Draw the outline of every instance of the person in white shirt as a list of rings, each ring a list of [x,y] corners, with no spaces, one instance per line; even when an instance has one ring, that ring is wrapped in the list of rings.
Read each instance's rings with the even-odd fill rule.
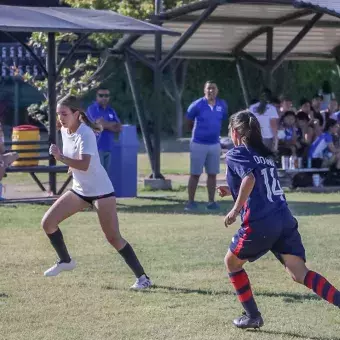
[[[65,193],[51,206],[42,219],[42,226],[58,255],[59,261],[44,273],[45,276],[55,276],[64,271],[73,270],[76,265],[74,260],[70,257],[61,232],[58,226],[63,220],[92,205],[97,213],[103,231],[108,241],[124,259],[137,278],[136,283],[130,288],[141,289],[151,287],[151,282],[140,263],[131,246],[120,234],[116,206],[116,200],[113,186],[104,168],[101,164],[96,141],[95,131],[100,131],[99,127],[89,121],[79,104],[77,98],[71,96],[62,100],[57,107],[58,120],[61,124],[61,131],[63,146],[62,152],[56,145],[50,145],[50,152],[56,160],[68,165],[73,176],[73,185],[71,190]]]
[[[268,89],[264,89],[261,94],[260,101],[254,104],[249,107],[249,111],[255,115],[259,122],[261,127],[261,131],[264,144],[272,151],[277,151],[278,136],[277,138],[278,128],[278,124],[279,116],[275,107],[269,103],[271,96],[271,91]]]

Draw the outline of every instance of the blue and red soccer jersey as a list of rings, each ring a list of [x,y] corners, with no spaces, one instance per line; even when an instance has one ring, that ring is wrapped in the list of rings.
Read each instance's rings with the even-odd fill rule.
[[[234,236],[230,248],[233,253],[241,259],[246,259],[250,261],[254,261],[270,250],[280,259],[280,254],[289,254],[298,256],[305,259],[305,253],[300,236],[296,219],[293,217],[288,207],[285,196],[280,184],[274,160],[261,156],[253,150],[243,145],[231,149],[226,155],[227,173],[227,182],[232,194],[234,201],[237,199],[242,181],[246,176],[252,173],[255,179],[254,187],[247,201],[241,211],[242,225],[238,232]]]
[[[251,172],[255,178],[255,186],[246,204],[246,208],[242,209],[241,213],[242,219],[247,212],[249,220],[259,220],[284,208],[288,209],[284,193],[280,185],[275,164],[273,159],[260,156],[254,151],[242,145],[234,148],[228,152],[226,156],[227,170],[227,182],[235,201],[238,195],[240,186],[243,178]]]

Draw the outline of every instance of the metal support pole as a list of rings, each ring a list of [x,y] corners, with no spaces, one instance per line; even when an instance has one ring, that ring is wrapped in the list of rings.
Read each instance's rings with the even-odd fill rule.
[[[16,127],[19,123],[19,109],[20,93],[19,95],[20,88],[20,84],[18,80],[16,78],[14,81],[14,124]]]
[[[154,141],[153,145],[154,149],[154,164],[152,178],[164,179],[161,173],[161,165],[160,161],[161,151],[161,109],[162,105],[161,100],[162,76],[161,60],[162,56],[162,35],[156,32],[155,37],[155,56],[154,79],[154,88],[153,103],[154,133]],[[163,5],[163,0],[155,0],[155,15],[161,13]]]
[[[55,33],[48,33],[48,46],[47,61],[48,83],[48,105],[49,127],[49,142],[52,144],[56,144],[56,96],[56,82],[57,78],[56,57],[56,48]],[[53,194],[57,194],[56,185],[56,172],[49,172],[49,181],[50,189]],[[49,162],[49,166],[55,166],[56,164],[54,157],[50,157]]]
[[[239,78],[242,90],[245,103],[247,108],[250,106],[249,93],[248,88],[247,88],[244,76],[244,68],[242,62],[242,60],[238,58],[237,60],[236,58],[236,65]]]
[[[154,99],[153,105],[154,127],[154,171],[152,177],[164,179],[164,178],[161,174],[161,166],[160,162],[161,148],[161,112],[162,103],[161,102],[162,75],[162,71],[160,67],[160,63],[162,51],[162,36],[156,33],[155,38],[155,60],[156,66],[154,70]]]
[[[160,68],[163,69],[168,65],[172,58],[181,48],[191,37],[201,25],[214,11],[218,5],[217,3],[212,3],[200,16],[189,28],[179,39],[173,46],[166,56],[163,59],[160,64]],[[155,13],[156,15],[159,13]],[[158,1],[160,0],[155,0]]]
[[[127,53],[125,56],[125,62],[124,62],[127,75],[132,95],[136,111],[144,142],[145,147],[148,155],[151,166],[152,171],[154,174],[154,153],[150,135],[148,131],[146,119],[141,105],[140,104],[140,96],[137,90],[136,85],[133,66],[129,55]]]
[[[263,71],[264,73],[264,81],[267,87],[272,90],[273,82],[272,84],[273,76],[272,66],[273,62],[273,30],[272,26],[267,28],[266,41],[266,65]]]
[[[268,65],[270,65],[273,59],[273,29],[271,26],[267,31],[266,51],[266,60]]]
[[[303,28],[278,56],[273,63],[272,68],[272,72],[276,70],[281,64],[286,57],[298,44],[308,33],[313,27],[320,19],[323,15],[322,13],[317,13]]]

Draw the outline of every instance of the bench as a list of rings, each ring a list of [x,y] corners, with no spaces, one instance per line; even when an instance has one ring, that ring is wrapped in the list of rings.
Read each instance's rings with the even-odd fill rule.
[[[307,168],[289,169],[285,169],[279,168],[277,169],[281,184],[284,185],[288,185],[286,186],[292,187],[292,182],[293,178],[296,174],[303,173],[307,173],[318,174],[325,173],[329,172],[329,168]]]
[[[5,142],[5,147],[10,149],[5,152],[11,152],[16,151],[19,155],[18,161],[42,161],[47,160],[51,161],[52,157],[49,153],[49,149],[50,141],[13,141],[9,142]],[[42,191],[47,191],[43,184],[36,175],[38,173],[46,173],[51,174],[64,173],[68,173],[68,166],[64,165],[43,165],[23,166],[14,166],[12,165],[6,168],[6,173],[29,173],[30,175]],[[62,194],[72,179],[72,175],[69,175],[67,179],[58,191],[52,193],[58,195]],[[37,145],[37,148],[23,149],[18,148],[14,150],[11,148],[14,146],[33,146]],[[29,153],[39,153],[39,156],[32,156],[26,157],[22,155]],[[50,186],[51,184],[51,176],[50,179]]]

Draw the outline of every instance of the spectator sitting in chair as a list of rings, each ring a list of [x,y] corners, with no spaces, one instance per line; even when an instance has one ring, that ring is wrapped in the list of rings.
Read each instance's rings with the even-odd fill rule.
[[[114,137],[114,133],[119,133],[121,130],[121,124],[119,119],[116,113],[109,105],[110,93],[108,89],[101,86],[97,91],[96,96],[96,101],[92,105],[88,107],[87,112],[87,116],[91,121],[101,125],[103,129],[102,132],[97,135],[97,141],[99,154],[101,163],[107,172],[109,171],[111,162],[111,153],[113,146]]]
[[[215,202],[216,178],[220,171],[220,158],[221,148],[219,139],[222,123],[227,117],[227,105],[225,101],[217,97],[218,93],[218,87],[214,81],[207,81],[204,86],[204,96],[192,103],[188,109],[186,117],[187,117],[189,128],[192,129],[192,139],[190,145],[190,176],[188,186],[188,192],[189,200],[184,210],[192,210],[198,208],[194,200],[199,179],[204,167],[207,174],[207,185],[209,202],[206,209],[213,210],[219,209],[219,205]]]
[[[322,125],[320,119],[312,119],[309,124],[307,132],[307,142],[308,144],[312,144],[319,136],[323,134],[324,128],[323,130]]]
[[[309,119],[308,115],[304,112],[303,111],[299,111],[296,115],[296,124],[297,128],[296,132],[297,140],[296,145],[297,143],[297,153],[298,157],[302,157],[305,161],[307,159],[308,153],[308,131]]]
[[[325,132],[318,137],[311,145],[309,151],[309,156],[312,161],[312,168],[322,168],[329,167],[333,164],[336,164],[336,169],[340,169],[340,149],[335,147],[333,140],[333,135],[336,135],[338,132],[339,126],[337,122],[333,119],[329,119],[326,125]]]
[[[330,118],[337,120],[337,118],[333,118],[333,117],[337,117],[335,114],[339,111],[339,107],[338,103],[336,99],[331,99],[327,109],[323,111],[321,111],[321,114],[324,120],[324,128],[326,123]]]
[[[278,150],[280,155],[289,156],[296,156],[297,150],[297,144],[296,146],[297,140],[296,117],[294,111],[286,111],[282,119],[281,120],[281,124],[279,132],[279,139]]]
[[[320,122],[322,128],[324,121],[323,117],[320,112],[316,112],[311,103],[308,99],[304,98],[303,97],[300,101],[300,111],[306,112],[311,120],[318,119]],[[318,99],[314,99],[314,106],[317,107]]]

